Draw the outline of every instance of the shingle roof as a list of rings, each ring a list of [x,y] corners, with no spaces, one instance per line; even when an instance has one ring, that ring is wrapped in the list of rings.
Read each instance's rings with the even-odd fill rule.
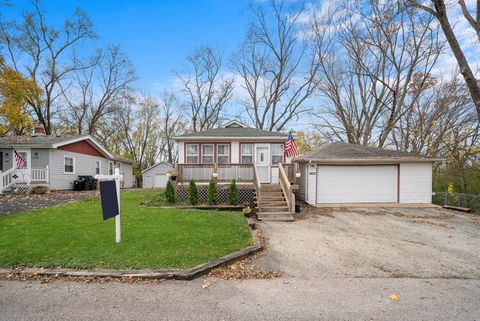
[[[28,136],[10,136],[0,137],[0,146],[5,145],[7,146],[12,145],[17,145],[48,146],[82,137],[87,137],[86,135],[82,135],[62,136],[62,137],[50,135],[44,136],[34,136],[36,137]]]
[[[220,137],[233,138],[238,137],[252,138],[273,137],[284,138],[288,138],[288,134],[283,133],[279,132],[274,132],[255,128],[243,127],[231,127],[229,128],[217,128],[205,131],[199,132],[193,132],[178,136],[175,138],[181,140],[187,138],[202,138],[207,137],[211,138]]]
[[[403,151],[398,151],[378,148],[360,145],[341,142],[337,142],[328,145],[324,145],[317,150],[306,154],[295,159],[295,161],[301,162],[310,161],[315,161],[319,162],[323,161],[328,162],[355,160],[373,161],[394,161],[398,160],[411,161],[437,161],[441,159],[436,158]]]
[[[88,135],[55,136],[51,135],[45,135],[43,136],[10,136],[0,137],[0,148],[10,148],[11,146],[16,147],[20,146],[24,147],[35,148],[55,148],[57,144],[66,143],[72,141],[86,139],[93,140],[98,149],[104,150],[104,154],[109,158],[113,155],[112,159],[122,162],[134,164],[132,160],[110,153],[102,146]]]

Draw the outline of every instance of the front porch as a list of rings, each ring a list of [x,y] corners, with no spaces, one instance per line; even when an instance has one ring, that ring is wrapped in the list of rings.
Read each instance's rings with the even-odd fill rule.
[[[296,164],[279,164],[275,166],[259,166],[255,164],[176,164],[176,173],[175,184],[176,197],[181,200],[188,200],[188,185],[191,179],[198,185],[198,193],[199,199],[206,201],[207,197],[207,185],[212,178],[216,180],[218,185],[218,195],[221,203],[226,203],[228,199],[228,186],[234,178],[238,186],[238,195],[240,204],[245,204],[256,208],[258,219],[263,220],[290,221],[294,221],[293,214],[295,211],[295,198],[294,191],[296,188],[297,171]]]
[[[176,181],[177,185],[188,185],[192,179],[199,185],[208,184],[211,178],[216,178],[218,185],[229,184],[234,178],[237,184],[244,185],[255,185],[255,168],[259,175],[258,179],[261,184],[277,184],[279,177],[279,167],[283,168],[290,184],[295,184],[296,178],[296,174],[295,164],[280,164],[273,166],[260,167],[254,164],[244,164],[234,163],[220,164],[216,163],[206,164],[190,164],[185,163],[181,164],[176,164],[176,170],[177,174]]]
[[[19,188],[24,192],[28,192],[31,186],[40,185],[44,185],[49,186],[49,169],[48,165],[42,168],[39,167],[25,168],[18,169],[14,167],[9,169],[4,172],[0,171],[0,194],[9,191]]]

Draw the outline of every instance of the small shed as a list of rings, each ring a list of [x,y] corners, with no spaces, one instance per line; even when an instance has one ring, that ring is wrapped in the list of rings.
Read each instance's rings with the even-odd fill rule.
[[[166,162],[160,162],[142,171],[143,184],[143,188],[160,188],[165,187],[167,183],[169,178],[167,173],[174,170],[174,165],[170,163]]]

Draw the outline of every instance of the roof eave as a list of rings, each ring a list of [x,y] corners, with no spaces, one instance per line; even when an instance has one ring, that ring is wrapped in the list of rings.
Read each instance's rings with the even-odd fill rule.
[[[404,163],[427,162],[435,162],[442,161],[445,159],[439,158],[380,158],[350,159],[330,159],[308,158],[303,158],[302,157],[292,160],[292,162],[303,163],[333,164],[393,164]]]
[[[205,141],[222,141],[229,140],[233,141],[238,140],[250,141],[263,140],[276,140],[283,141],[288,140],[288,136],[242,136],[236,137],[216,136],[181,136],[177,137],[172,138],[177,141],[196,141],[200,140]]]

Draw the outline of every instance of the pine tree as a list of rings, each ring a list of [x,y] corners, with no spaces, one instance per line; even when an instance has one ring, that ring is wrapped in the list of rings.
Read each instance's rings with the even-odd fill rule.
[[[208,204],[211,205],[216,205],[218,201],[218,194],[216,181],[212,178],[211,180],[210,178],[208,189]]]
[[[235,179],[233,179],[230,185],[229,192],[229,203],[232,205],[237,205],[238,203],[238,191]]]
[[[166,186],[165,195],[165,197],[168,203],[175,203],[176,199],[175,198],[175,191],[172,183],[169,179]]]
[[[192,205],[197,205],[198,203],[198,192],[196,184],[194,180],[192,180],[194,179],[190,180],[188,193],[189,195],[189,203]]]

